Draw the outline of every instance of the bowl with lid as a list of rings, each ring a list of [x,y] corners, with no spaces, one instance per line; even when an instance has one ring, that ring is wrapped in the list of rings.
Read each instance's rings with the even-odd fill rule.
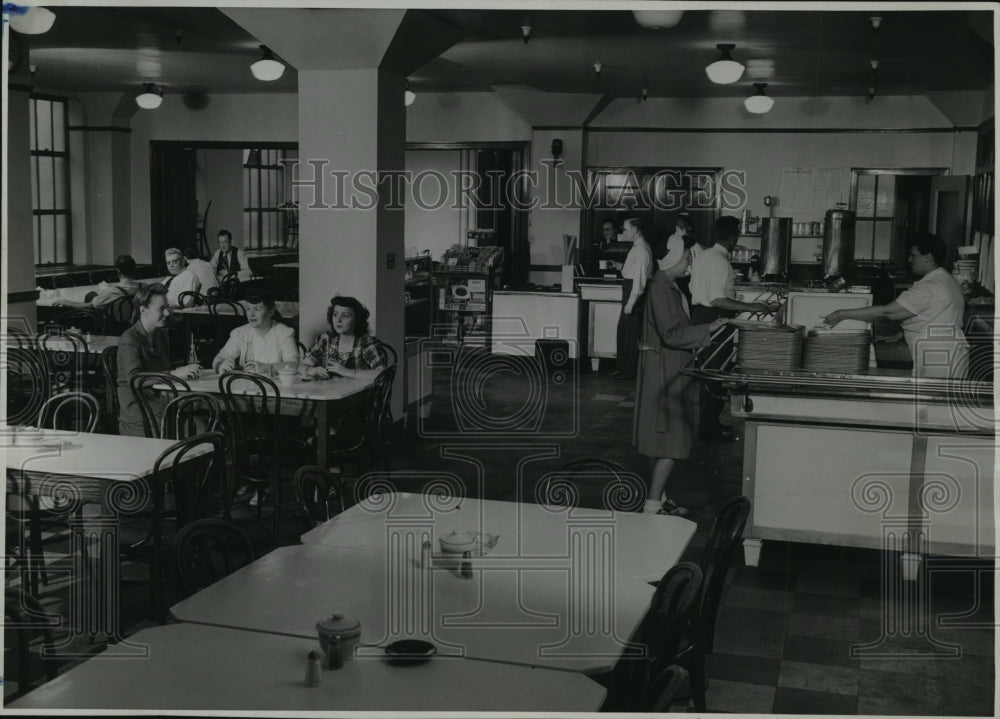
[[[361,624],[359,619],[352,615],[339,613],[335,613],[316,623],[316,628],[324,658],[324,667],[330,669],[340,669],[345,661],[352,659],[361,636]]]
[[[473,551],[476,545],[476,535],[471,532],[460,532],[455,531],[439,537],[438,542],[442,552],[453,554],[460,554]]]

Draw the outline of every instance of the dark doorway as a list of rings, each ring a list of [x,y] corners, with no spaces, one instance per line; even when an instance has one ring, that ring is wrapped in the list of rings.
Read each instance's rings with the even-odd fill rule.
[[[892,258],[892,264],[906,267],[911,239],[916,232],[926,232],[929,222],[931,186],[932,177],[925,175],[898,175],[896,179],[896,196],[895,227]]]
[[[510,178],[520,168],[523,161],[521,150],[509,148],[478,149],[476,156],[476,166],[480,181],[477,192],[476,229],[494,229],[497,245],[504,249],[503,276],[500,280],[500,286],[518,284],[527,278],[530,261],[527,248],[521,246],[525,235],[516,228],[517,220],[507,193],[510,189]]]
[[[163,252],[170,247],[184,248],[196,239],[196,161],[194,148],[151,143],[151,248],[154,266],[163,263]]]

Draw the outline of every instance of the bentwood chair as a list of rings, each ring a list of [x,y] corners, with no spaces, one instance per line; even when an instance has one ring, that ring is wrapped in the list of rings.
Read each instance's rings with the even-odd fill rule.
[[[178,294],[178,305],[183,308],[203,306],[207,304],[207,298],[199,292],[193,290],[189,290]]]
[[[543,504],[572,507],[587,507],[594,506],[616,511],[631,512],[637,511],[643,504],[646,492],[646,483],[643,478],[615,462],[595,457],[589,457],[572,461],[555,470],[544,475],[536,486],[536,501]]]
[[[7,587],[5,597],[4,644],[5,648],[4,669],[4,700],[9,701],[22,697],[32,689],[38,674],[43,673],[46,681],[57,678],[58,670],[54,654],[51,650],[55,647],[51,627],[59,625],[60,617],[46,612],[35,596],[18,589]],[[37,658],[41,663],[41,669],[37,670]]]
[[[190,386],[186,381],[167,372],[138,372],[133,374],[129,381],[130,388],[139,406],[143,422],[145,436],[151,438],[161,438],[161,429],[158,417],[159,411],[168,399],[176,398],[181,392],[191,392]]]
[[[655,681],[665,669],[674,663],[683,639],[696,612],[702,584],[702,573],[698,566],[688,561],[672,567],[659,582],[648,609],[627,648],[612,670],[608,697],[603,710],[621,712],[648,712],[657,701],[661,692]]]
[[[31,349],[10,346],[5,349],[7,378],[6,421],[9,426],[23,425],[34,421],[43,403],[50,395],[49,374],[41,353]]]
[[[677,662],[688,670],[691,680],[691,690],[695,711],[706,712],[706,655],[713,652],[716,621],[722,592],[731,562],[740,543],[751,506],[750,500],[742,495],[731,498],[724,503],[713,523],[700,563],[704,580],[696,611]]]
[[[261,521],[263,504],[262,490],[269,489],[273,500],[272,530],[275,542],[279,539],[281,499],[280,490],[285,478],[282,469],[290,470],[300,465],[301,457],[309,450],[304,440],[286,436],[282,430],[281,395],[277,384],[268,378],[256,374],[240,372],[229,372],[220,376],[218,381],[220,392],[224,397],[227,414],[227,424],[231,436],[236,485],[246,484],[255,490],[257,497],[257,519]]]
[[[101,364],[104,381],[104,400],[105,416],[103,430],[105,434],[118,434],[118,419],[120,408],[118,399],[117,372],[117,360],[118,346],[110,346],[103,350],[101,356]]]
[[[91,433],[95,431],[101,418],[101,405],[94,396],[84,392],[75,391],[54,395],[46,399],[39,411],[38,422],[39,427]]]
[[[308,530],[344,511],[345,507],[345,500],[343,483],[339,475],[330,473],[327,469],[315,465],[303,466],[295,472],[294,479],[300,505]]]
[[[58,531],[46,541],[64,541],[68,518],[82,509],[82,505],[62,496],[62,492],[54,492],[55,496],[23,495],[11,492],[7,497],[7,522],[17,526],[22,552],[29,560],[30,570],[29,576],[33,589],[37,588],[38,577],[47,585],[43,545],[44,523]],[[50,396],[43,402],[37,417],[37,426],[42,428],[91,433],[95,431],[101,418],[101,406],[95,397],[83,392],[68,392]],[[27,542],[23,541],[27,531]]]
[[[189,596],[221,579],[236,570],[254,561],[254,553],[247,535],[237,526],[226,520],[215,518],[202,518],[184,525],[176,535],[174,553],[179,587],[183,596]]]
[[[346,462],[356,464],[359,477],[369,467],[380,461],[384,469],[388,469],[387,451],[389,428],[386,421],[386,416],[390,406],[392,386],[397,369],[397,365],[390,365],[379,374],[368,390],[367,402],[362,411],[360,427],[349,427],[344,422],[330,444],[327,462],[343,466]]]
[[[219,497],[225,495],[216,484],[220,475],[218,465],[223,459],[225,438],[220,432],[207,432],[177,442],[156,457],[148,484],[150,500],[142,511],[123,516],[119,533],[119,549],[122,562],[145,561],[148,577],[139,579],[138,583],[150,585],[150,615],[162,624],[165,619],[165,593],[169,558],[172,547],[170,541],[185,524],[224,512],[225,508],[219,506]]]
[[[229,300],[236,301],[243,299],[244,291],[242,283],[237,275],[231,274],[224,278],[220,285],[220,295],[224,298]]]
[[[104,313],[97,310],[84,308],[73,308],[60,313],[58,317],[58,324],[67,329],[75,328],[81,333],[89,333],[95,335],[104,335],[105,317]]]
[[[133,323],[134,303],[134,295],[124,293],[121,297],[117,297],[104,306],[105,324],[105,333],[112,335],[119,335],[129,328]]]
[[[56,327],[51,327],[37,335],[38,347],[48,372],[50,389],[53,393],[71,390],[82,390],[86,388],[86,382],[88,363],[88,348],[84,337],[75,332]]]
[[[655,698],[648,711],[652,713],[668,713],[687,677],[687,672],[680,666],[672,664],[661,671],[651,684],[651,692]]]
[[[179,440],[208,431],[217,431],[221,417],[221,408],[219,402],[214,395],[202,392],[184,392],[169,401],[163,410],[160,426],[162,439]]]
[[[209,201],[206,206],[203,214],[195,219],[195,241],[199,249],[200,254],[204,257],[209,257],[211,254],[207,239],[207,218],[213,201]],[[197,215],[197,200],[195,206],[195,215]]]

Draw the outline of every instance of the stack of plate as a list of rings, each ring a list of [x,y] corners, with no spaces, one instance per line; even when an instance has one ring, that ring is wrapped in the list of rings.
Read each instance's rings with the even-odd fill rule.
[[[804,370],[818,372],[833,372],[855,374],[867,373],[869,366],[869,357],[871,338],[869,331],[838,331],[826,329],[814,329],[809,331],[805,343],[802,366]]]
[[[781,325],[765,322],[733,321],[732,324],[739,329],[737,363],[740,371],[757,370],[781,371],[798,369],[801,360],[803,341],[803,327],[795,325]]]

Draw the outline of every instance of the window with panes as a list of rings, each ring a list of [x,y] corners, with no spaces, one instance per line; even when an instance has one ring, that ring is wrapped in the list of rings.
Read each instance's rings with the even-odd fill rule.
[[[247,248],[258,249],[274,248],[284,246],[285,242],[288,209],[285,202],[286,191],[285,168],[281,161],[287,158],[288,152],[283,149],[243,149],[244,180],[243,184],[244,202],[244,234]]]
[[[72,244],[70,214],[68,134],[67,127],[67,101],[63,98],[33,94],[30,100],[30,143],[33,233],[36,264],[62,264],[72,262]]]

